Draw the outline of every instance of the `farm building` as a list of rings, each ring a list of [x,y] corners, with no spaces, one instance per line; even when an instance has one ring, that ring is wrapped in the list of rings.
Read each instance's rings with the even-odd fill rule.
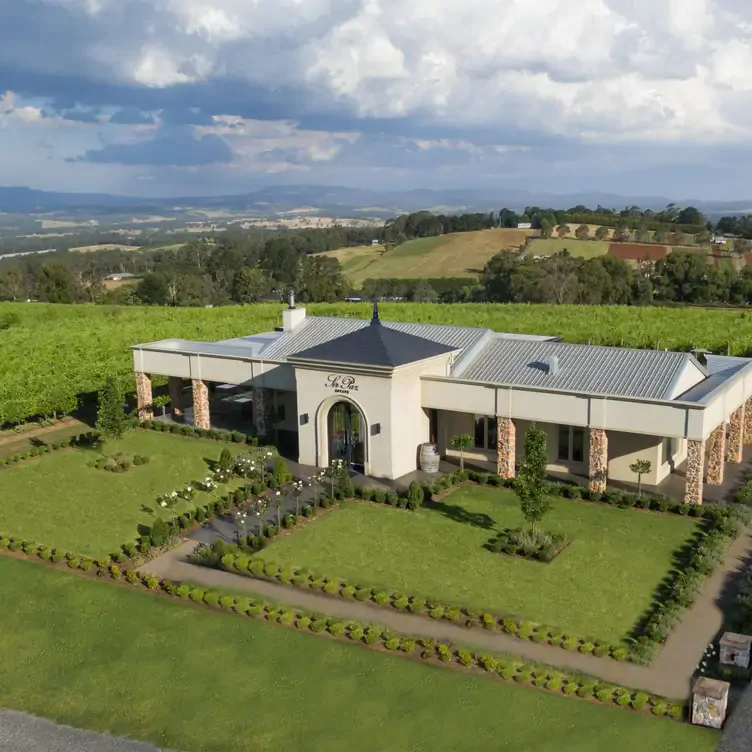
[[[245,430],[253,429],[305,465],[325,467],[338,458],[355,470],[374,477],[397,479],[416,471],[425,444],[435,444],[443,458],[457,459],[451,437],[468,433],[473,443],[463,457],[480,467],[493,467],[503,477],[513,477],[523,451],[525,431],[532,422],[546,430],[550,472],[588,479],[591,489],[602,492],[608,482],[631,483],[636,479],[630,467],[639,459],[651,462],[641,481],[652,488],[678,487],[686,502],[702,503],[704,484],[722,485],[725,463],[740,463],[744,443],[752,443],[752,359],[706,354],[702,362],[689,353],[568,344],[555,337],[499,333],[488,329],[443,325],[381,322],[376,303],[371,321],[310,316],[291,299],[278,328],[268,332],[212,343],[174,339],[132,346],[140,414],[150,417],[152,397],[151,374],[168,375],[174,415],[205,429],[227,409],[229,400],[239,403]]]

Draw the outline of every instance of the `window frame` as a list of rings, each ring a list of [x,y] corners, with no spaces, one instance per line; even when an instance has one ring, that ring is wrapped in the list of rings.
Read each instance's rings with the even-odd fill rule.
[[[580,426],[573,426],[562,424],[558,424],[557,437],[557,461],[568,464],[584,464],[586,461],[586,443],[585,428]],[[566,435],[566,451],[565,456],[562,456],[562,435]],[[581,435],[581,441],[576,443],[575,436]],[[576,458],[577,448],[581,453],[581,458]]]
[[[473,414],[473,428],[474,450],[481,451],[496,452],[497,448],[497,433],[498,429],[497,425],[498,417],[491,415],[487,415]],[[483,438],[483,445],[478,444],[478,436],[482,434]],[[490,427],[493,427],[493,431],[489,433]],[[482,421],[482,427],[479,425]]]

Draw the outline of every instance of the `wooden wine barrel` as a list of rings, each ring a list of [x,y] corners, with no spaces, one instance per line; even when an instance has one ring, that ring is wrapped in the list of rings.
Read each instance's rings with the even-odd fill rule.
[[[431,443],[425,443],[421,445],[419,462],[421,470],[427,473],[437,473],[439,470],[440,455],[439,454],[438,445]]]

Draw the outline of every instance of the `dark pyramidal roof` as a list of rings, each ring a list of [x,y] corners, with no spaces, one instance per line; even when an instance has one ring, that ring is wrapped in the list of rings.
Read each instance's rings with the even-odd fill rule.
[[[377,303],[374,304],[373,316],[370,325],[332,340],[294,354],[290,357],[295,360],[306,360],[391,368],[398,367],[455,351],[457,348],[444,345],[413,335],[398,331],[381,325]]]

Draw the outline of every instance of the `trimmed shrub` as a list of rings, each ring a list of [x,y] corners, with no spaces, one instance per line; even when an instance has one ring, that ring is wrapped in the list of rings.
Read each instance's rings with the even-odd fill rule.
[[[653,715],[660,716],[665,716],[668,711],[668,705],[664,702],[658,702],[652,707],[651,711]]]
[[[207,591],[204,595],[204,603],[210,606],[215,607],[219,604],[219,594],[214,591]]]
[[[353,598],[356,590],[355,586],[351,585],[346,585],[341,589],[340,595],[345,598]]]
[[[391,651],[397,651],[400,647],[400,640],[397,638],[389,638],[384,644],[386,648]]]
[[[369,588],[359,587],[355,589],[354,598],[358,601],[362,602],[367,601],[372,597],[373,591]]]
[[[579,687],[577,691],[577,695],[582,698],[587,699],[592,698],[595,694],[595,685],[592,683],[587,683]]]
[[[318,633],[322,632],[327,629],[328,625],[328,620],[324,617],[320,617],[313,620],[308,628],[313,632]]]
[[[648,705],[649,701],[649,696],[645,693],[639,692],[636,693],[631,702],[631,706],[636,710],[642,710]]]
[[[458,650],[457,655],[457,659],[460,665],[467,667],[473,664],[473,656],[471,652],[467,650]]]
[[[547,679],[545,687],[552,692],[558,692],[562,689],[563,680],[561,676],[557,675],[553,675]]]
[[[93,561],[90,559],[83,559],[80,564],[80,569],[85,572],[86,572],[90,571],[93,565]]]
[[[175,592],[176,595],[181,598],[185,598],[189,596],[191,592],[191,586],[186,583],[182,583],[182,584],[178,586]],[[126,577],[128,576],[128,572],[126,572]]]
[[[424,598],[413,596],[410,600],[409,606],[408,607],[411,613],[420,614],[425,610],[426,606],[426,601]]]
[[[681,720],[684,715],[684,708],[682,704],[676,703],[671,703],[668,707],[667,711],[667,715],[672,718],[676,720]]]
[[[364,637],[364,632],[362,626],[354,622],[349,628],[347,634],[348,638],[354,641],[362,641]]]
[[[346,631],[346,625],[342,622],[334,622],[328,626],[328,630],[331,635],[337,637],[341,637],[345,635]]]
[[[587,654],[593,653],[595,646],[592,642],[585,642],[580,645],[578,649],[580,653]]]
[[[373,594],[373,601],[378,605],[385,605],[390,600],[390,596],[389,592],[385,591],[379,591]]]
[[[518,634],[518,625],[515,619],[507,618],[502,621],[502,630],[508,634]]]
[[[280,567],[277,563],[273,562],[265,562],[263,571],[265,576],[271,578],[275,578],[279,575],[280,571]]]
[[[199,587],[193,587],[189,595],[190,599],[195,602],[203,602],[205,592],[203,588]]]
[[[447,662],[451,661],[452,653],[450,649],[447,645],[443,644],[439,644],[436,649],[437,654],[439,659],[443,662]]]
[[[562,688],[562,692],[566,695],[574,695],[578,691],[579,687],[578,683],[570,680],[566,682]]]
[[[333,595],[339,595],[341,585],[339,580],[334,579],[330,579],[326,581],[323,590],[326,594]]]
[[[392,602],[393,607],[398,610],[403,610],[407,609],[409,605],[409,601],[406,595],[399,595],[395,594],[395,596]]]

